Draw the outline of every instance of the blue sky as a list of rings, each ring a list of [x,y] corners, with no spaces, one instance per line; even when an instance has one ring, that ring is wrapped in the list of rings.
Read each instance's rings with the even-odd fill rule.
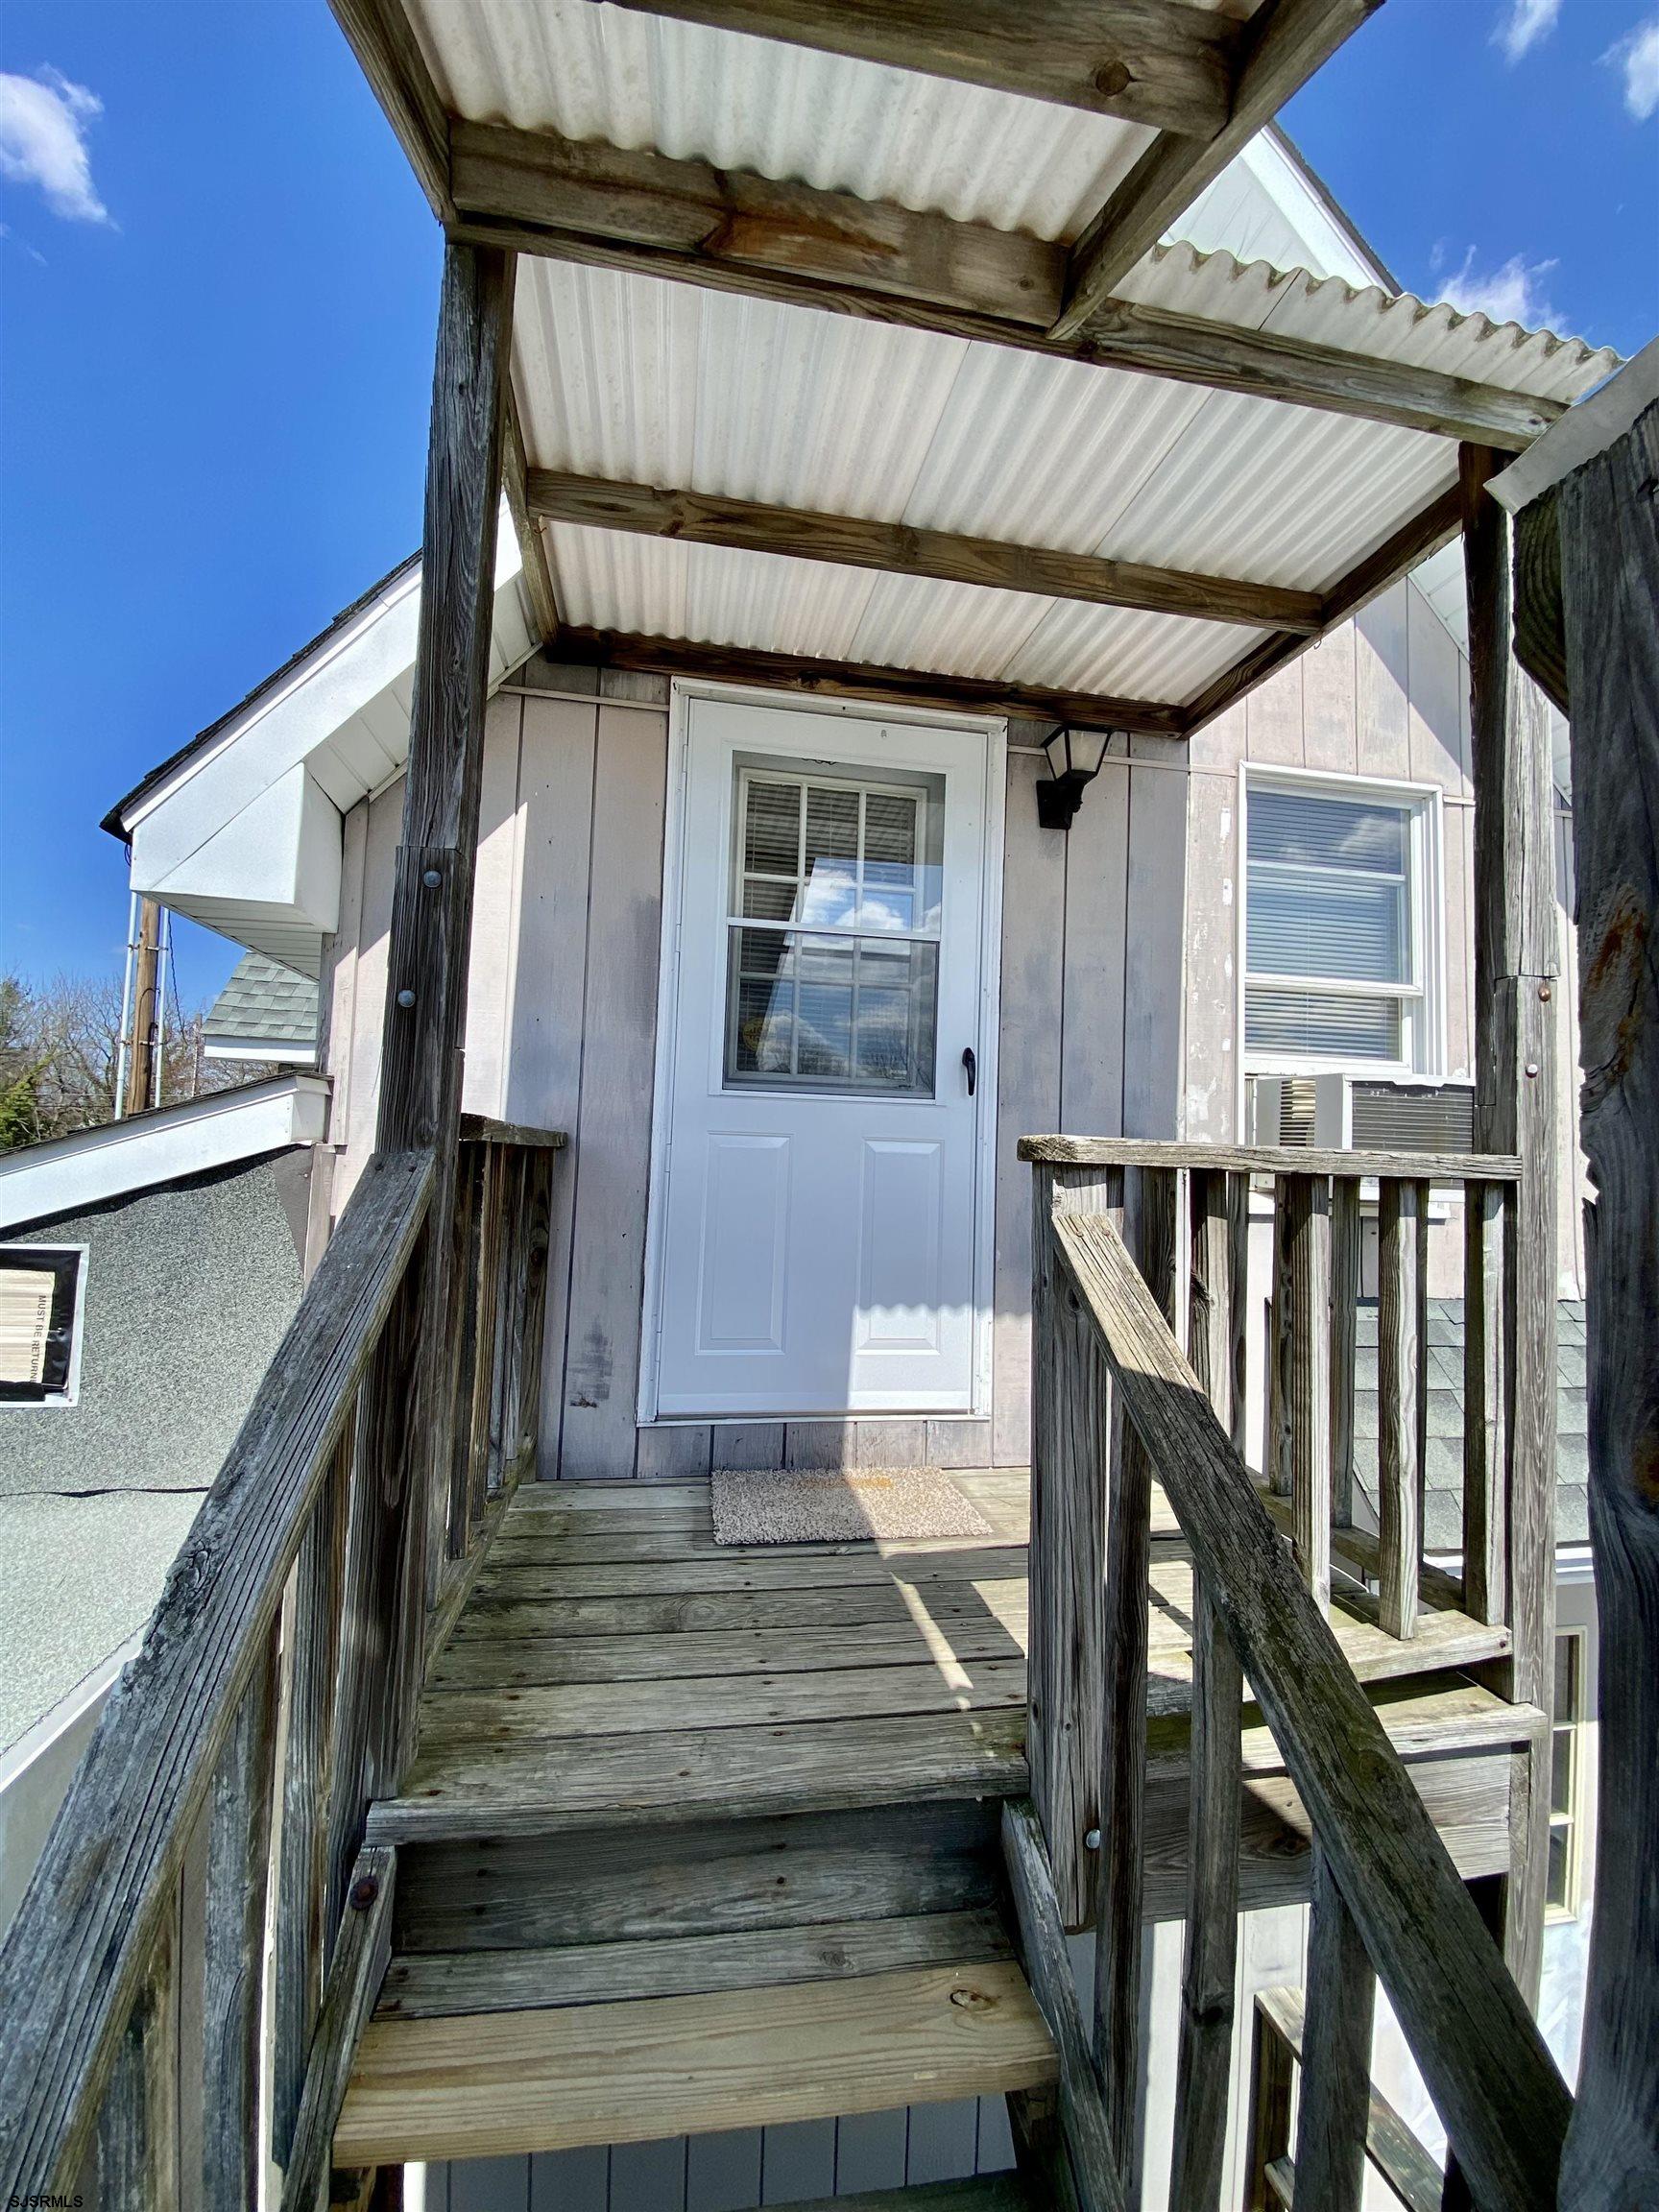
[[[439,253],[436,227],[322,0],[9,0],[0,20],[0,964],[36,977],[117,964],[125,924],[124,858],[97,821],[143,773],[227,708],[417,543]],[[1631,351],[1659,325],[1659,0],[1392,0],[1286,113],[1290,132],[1400,280],[1415,292],[1514,313]],[[216,989],[236,955],[221,939],[180,926],[178,967],[186,1002]]]

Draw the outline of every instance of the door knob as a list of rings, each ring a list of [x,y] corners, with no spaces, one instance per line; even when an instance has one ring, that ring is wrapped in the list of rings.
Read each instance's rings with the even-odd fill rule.
[[[974,1048],[970,1046],[963,1049],[962,1064],[967,1079],[968,1094],[971,1098],[974,1095],[976,1087],[976,1058]]]

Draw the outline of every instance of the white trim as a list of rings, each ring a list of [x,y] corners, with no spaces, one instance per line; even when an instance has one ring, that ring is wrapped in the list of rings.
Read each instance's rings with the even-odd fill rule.
[[[1448,1066],[1446,918],[1442,790],[1433,783],[1241,760],[1238,762],[1238,896],[1235,902],[1234,941],[1237,1127],[1245,1127],[1246,1084],[1251,1075],[1339,1072],[1371,1079],[1431,1083],[1444,1082]],[[1249,890],[1248,797],[1251,781],[1261,785],[1320,789],[1334,796],[1368,797],[1411,810],[1411,927],[1422,974],[1410,988],[1385,994],[1418,1000],[1421,1045],[1413,1061],[1397,1061],[1296,1052],[1250,1051],[1246,1045],[1247,926]],[[1364,985],[1330,987],[1358,996],[1378,996]]]
[[[0,1266],[4,1266],[8,1252],[17,1252],[36,1256],[75,1254],[78,1258],[75,1297],[71,1327],[69,1368],[63,1390],[51,1392],[41,1400],[0,1399],[0,1416],[15,1410],[32,1411],[71,1407],[78,1404],[90,1247],[83,1242],[43,1242],[0,1244]]]
[[[1492,493],[1511,513],[1517,512],[1626,435],[1639,416],[1659,395],[1659,338],[1654,338],[1592,394],[1570,408],[1547,431],[1487,485]]]
[[[661,1215],[666,1190],[679,998],[680,935],[690,701],[704,699],[870,722],[958,731],[983,739],[986,782],[982,827],[981,892],[979,1096],[985,1101],[975,1122],[974,1318],[972,1407],[926,1418],[985,1419],[991,1408],[1000,950],[1007,737],[1007,720],[865,702],[806,698],[767,688],[677,676],[670,685],[659,979],[637,1419],[641,1427],[757,1423],[790,1418],[787,1412],[658,1416],[662,1283]],[[888,1418],[904,1408],[872,1407],[845,1418]]]
[[[317,1056],[316,1040],[243,1038],[225,1034],[204,1043],[203,1049],[204,1059],[230,1062],[276,1063],[296,1062],[307,1068],[315,1063]]]
[[[330,1085],[326,1077],[311,1072],[295,1072],[114,1122],[0,1157],[0,1232],[81,1211],[107,1200],[278,1150],[319,1142],[324,1137]]]

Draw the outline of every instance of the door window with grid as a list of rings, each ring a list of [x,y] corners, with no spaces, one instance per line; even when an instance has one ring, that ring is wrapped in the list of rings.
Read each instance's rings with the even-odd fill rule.
[[[933,1095],[942,880],[943,778],[923,776],[903,782],[865,781],[740,762],[736,770],[735,830],[729,905],[725,1072],[727,1083],[921,1096]]]
[[[1369,1062],[1422,1068],[1426,1045],[1426,970],[1423,912],[1426,838],[1422,805],[1252,780],[1248,786],[1245,904],[1245,1043],[1250,1054],[1282,1063]]]

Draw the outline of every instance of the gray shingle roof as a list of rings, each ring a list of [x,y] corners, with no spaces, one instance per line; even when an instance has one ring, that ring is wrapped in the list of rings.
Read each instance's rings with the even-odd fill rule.
[[[314,1049],[318,1025],[318,986],[316,980],[303,976],[254,950],[243,956],[205,1019],[204,1033],[207,1041],[265,1042],[289,1048],[305,1047]]]
[[[1428,1552],[1456,1552],[1462,1546],[1463,1301],[1431,1299],[1428,1306],[1428,1393],[1423,1541]],[[1558,1369],[1556,1402],[1558,1545],[1588,1542],[1587,1407],[1585,1384],[1585,1307],[1580,1301],[1560,1301],[1557,1306]],[[1357,1480],[1374,1513],[1378,1509],[1379,1406],[1377,1382],[1377,1308],[1369,1301],[1360,1305],[1358,1320],[1355,1414]]]

